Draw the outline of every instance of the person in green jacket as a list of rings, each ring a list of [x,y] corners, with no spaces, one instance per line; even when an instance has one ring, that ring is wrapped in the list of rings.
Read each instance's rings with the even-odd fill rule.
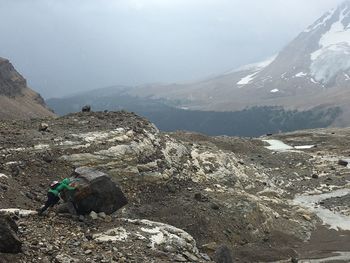
[[[50,207],[52,207],[54,206],[59,202],[60,198],[59,196],[60,192],[64,189],[71,190],[75,190],[75,188],[68,185],[71,183],[70,179],[66,178],[60,182],[56,181],[52,183],[49,190],[47,194],[47,200],[45,204],[42,208],[38,209],[38,214],[40,215],[44,212]]]

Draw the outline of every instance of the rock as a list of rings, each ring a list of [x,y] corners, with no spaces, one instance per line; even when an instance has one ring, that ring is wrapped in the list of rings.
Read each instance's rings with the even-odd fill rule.
[[[310,221],[313,219],[308,215],[304,214],[302,216],[305,220]]]
[[[44,154],[42,157],[42,158],[45,162],[50,163],[53,161],[53,156],[52,158],[51,154],[47,153],[48,154]]]
[[[98,217],[102,218],[103,219],[107,218],[106,217],[106,214],[104,212],[100,212],[99,214],[98,212]]]
[[[214,251],[216,251],[218,247],[217,243],[215,242],[211,242],[207,244],[204,244],[202,247],[209,250]]]
[[[73,178],[71,178],[72,186],[76,187],[75,191],[63,190],[61,196],[65,202],[71,202],[73,203],[77,213],[83,215],[88,214],[94,211],[97,213],[103,212],[106,214],[111,214],[127,204],[127,200],[124,194],[118,185],[114,182],[111,179],[108,175],[99,171],[85,167],[75,169],[77,175]]]
[[[96,212],[92,211],[91,212],[89,215],[91,218],[91,219],[95,220],[98,219],[98,214]]]
[[[0,252],[5,253],[20,253],[22,250],[22,244],[20,240],[18,239],[17,234],[18,228],[14,220],[13,221],[9,215],[0,215]]]
[[[69,256],[70,255],[63,254],[59,254],[55,257],[55,261],[53,262],[60,263],[76,263],[80,261],[76,259]]]
[[[90,112],[91,110],[91,106],[90,105],[86,105],[82,107],[82,112]]]
[[[170,183],[169,182],[166,186],[169,192],[171,193],[175,193],[176,191],[176,187],[172,184]]]
[[[218,247],[214,254],[213,259],[216,263],[233,263],[233,260],[231,250],[225,245],[221,245],[223,246]]]
[[[189,252],[187,251],[182,254],[186,257],[186,258],[192,262],[198,262],[198,257],[197,257]]]
[[[175,261],[173,262],[188,262],[188,260],[182,255],[179,254],[175,256],[173,260]]]
[[[348,164],[348,161],[340,159],[338,162],[338,165],[345,166],[349,165]]]
[[[312,178],[314,179],[318,179],[320,177],[316,174],[312,174]]]
[[[108,223],[112,222],[112,217],[110,215],[106,215],[106,218],[105,216],[104,221]]]
[[[47,131],[49,127],[50,126],[46,123],[41,123],[39,126],[38,130],[41,131]]]
[[[213,210],[219,210],[220,208],[217,204],[213,203],[212,202],[211,207]]]

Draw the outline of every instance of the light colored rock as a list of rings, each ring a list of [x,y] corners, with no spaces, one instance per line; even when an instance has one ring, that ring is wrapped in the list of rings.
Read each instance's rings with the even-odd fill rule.
[[[91,212],[89,215],[91,218],[91,219],[95,220],[98,219],[98,214],[96,212],[92,211]]]

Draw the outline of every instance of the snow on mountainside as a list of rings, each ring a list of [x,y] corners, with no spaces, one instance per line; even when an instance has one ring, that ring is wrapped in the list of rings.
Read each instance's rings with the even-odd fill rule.
[[[312,62],[310,68],[311,73],[317,81],[321,81],[326,83],[332,79],[339,72],[349,70],[350,66],[350,2],[346,2],[335,10],[329,13],[325,18],[323,22],[314,29],[315,30],[321,27],[326,27],[327,23],[331,22],[330,29],[321,36],[319,43],[319,48],[311,54],[311,60]]]

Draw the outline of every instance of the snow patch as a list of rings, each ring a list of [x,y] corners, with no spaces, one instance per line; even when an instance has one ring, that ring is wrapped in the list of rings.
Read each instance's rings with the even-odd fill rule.
[[[335,191],[318,195],[300,195],[296,196],[293,202],[294,204],[302,206],[308,209],[317,214],[319,218],[323,221],[324,224],[329,226],[331,229],[340,230],[338,229],[346,230],[350,230],[350,216],[346,216],[341,214],[337,212],[333,212],[328,209],[319,206],[319,202],[331,198],[342,197],[346,195],[350,194],[350,189],[341,189]]]
[[[307,73],[301,72],[298,73],[294,76],[297,77],[303,77],[307,76]]]
[[[301,149],[299,150],[306,149],[310,149],[315,147],[315,145],[304,145],[302,146],[294,146],[295,149]]]
[[[251,70],[253,71],[260,70],[268,66],[269,65],[276,59],[277,55],[275,55],[271,57],[266,59],[266,60],[259,62],[245,65],[238,68],[230,71],[224,74],[229,74],[241,71],[247,71]]]
[[[37,212],[32,210],[28,210],[16,208],[11,208],[7,209],[0,209],[0,213],[4,214],[17,215],[18,215],[22,217],[28,217],[26,216],[37,214]]]
[[[263,140],[263,141],[268,143],[271,145],[266,147],[267,149],[275,151],[285,151],[292,150],[293,148],[293,147],[286,144],[279,140]]]
[[[92,235],[94,240],[102,242],[119,241],[124,241],[128,239],[129,233],[122,227],[117,227],[119,228],[114,228],[106,231],[106,232]]]
[[[243,78],[238,82],[236,83],[239,85],[246,85],[250,83],[256,76],[260,71],[258,71]]]
[[[332,10],[326,13],[317,21],[312,25],[310,26],[305,30],[303,31],[306,33],[310,32],[320,27],[320,26],[324,26],[327,21],[332,17],[336,9],[332,9]]]
[[[286,144],[283,142],[279,140],[263,140],[263,141],[268,143],[271,145],[264,147],[270,150],[282,152],[288,151],[299,150],[311,149],[311,148],[315,147],[315,145],[311,145],[293,146],[295,147]]]
[[[311,59],[312,63],[310,67],[310,71],[312,75],[316,81],[321,81],[327,83],[341,71],[344,71],[350,68],[350,31],[348,27],[344,24],[344,20],[349,16],[349,10],[346,5],[340,13],[337,21],[333,23],[329,31],[327,32],[320,38],[319,45],[320,48],[311,54]]]

